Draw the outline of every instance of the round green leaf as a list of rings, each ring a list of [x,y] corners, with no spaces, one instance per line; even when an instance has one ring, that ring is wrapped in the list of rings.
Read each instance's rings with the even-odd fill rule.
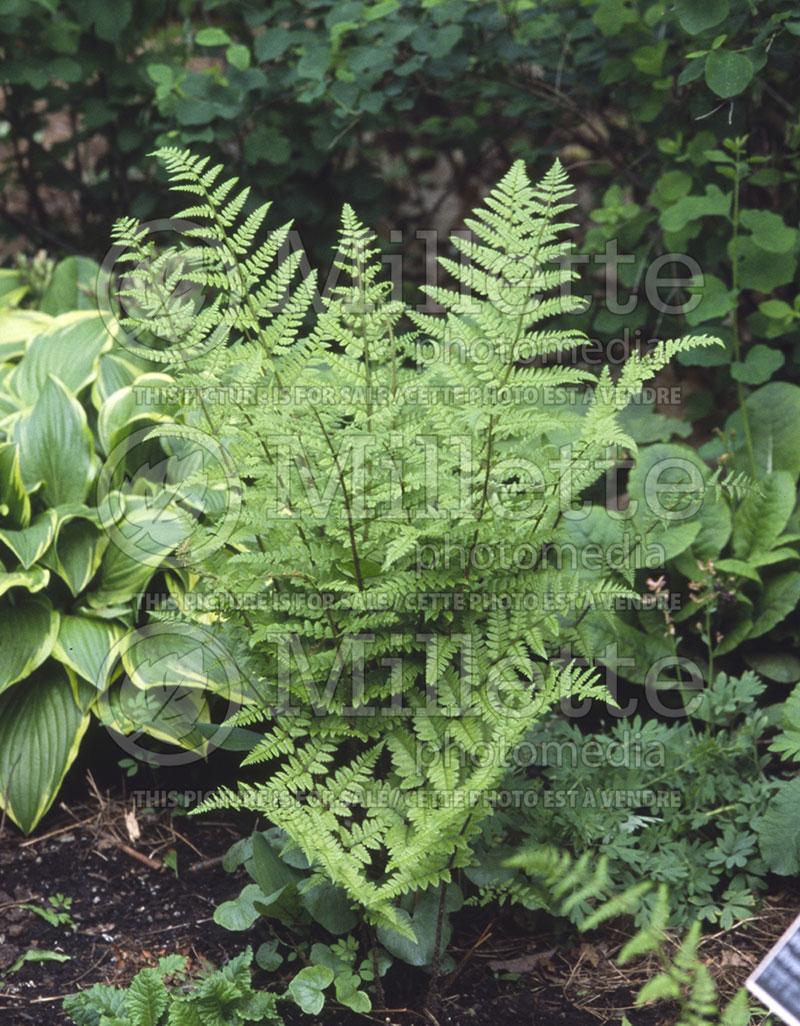
[[[265,898],[261,889],[255,882],[244,887],[237,898],[224,902],[216,907],[213,918],[217,924],[228,930],[234,931],[247,930],[258,920],[260,914],[254,906],[254,901]]]
[[[228,63],[239,70],[244,70],[248,68],[250,63],[250,50],[245,46],[240,44],[236,44],[228,47],[226,51],[226,58]]]
[[[195,43],[199,45],[212,47],[230,44],[231,40],[227,32],[219,27],[209,27],[200,30],[195,37]]]
[[[696,35],[722,22],[729,12],[728,0],[706,0],[702,4],[692,0],[676,0],[675,9],[682,28],[691,35]]]
[[[750,385],[760,385],[768,381],[772,376],[785,362],[785,358],[782,352],[762,344],[757,344],[750,349],[744,362],[735,362],[731,364],[731,374],[734,379]]]
[[[711,52],[706,59],[705,70],[706,83],[715,94],[723,98],[729,98],[742,92],[753,78],[753,65],[746,55],[723,50],[717,50]]]
[[[767,210],[746,209],[741,212],[741,223],[752,232],[752,239],[755,244],[766,251],[774,253],[785,253],[791,250],[794,245],[796,236],[795,230],[787,226],[779,215]]]
[[[289,994],[306,1014],[318,1015],[324,1004],[324,996],[322,992],[334,979],[334,972],[326,966],[317,965],[304,967],[292,980],[288,989]]]

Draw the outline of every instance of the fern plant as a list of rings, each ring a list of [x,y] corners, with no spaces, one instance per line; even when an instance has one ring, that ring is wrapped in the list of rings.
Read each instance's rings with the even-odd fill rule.
[[[616,963],[621,967],[637,957],[654,954],[662,968],[642,986],[635,999],[636,1007],[662,1001],[673,1001],[681,1008],[674,1026],[750,1026],[751,1012],[747,992],[743,987],[720,1011],[717,989],[709,971],[698,955],[702,926],[699,919],[692,923],[673,956],[669,952],[667,928],[671,913],[671,905],[668,888],[662,884],[641,928],[621,949]],[[525,870],[530,878],[530,886],[548,897],[547,907],[555,915],[573,917],[575,909],[582,905],[590,912],[578,927],[582,933],[619,916],[643,911],[642,899],[652,887],[651,881],[643,881],[615,894],[609,889],[608,860],[604,855],[596,863],[588,852],[576,860],[570,853],[551,846],[533,846],[505,861],[504,865]],[[622,1026],[632,1026],[624,1016]]]
[[[187,959],[176,954],[161,958],[155,967],[140,970],[126,989],[99,984],[63,999],[63,1010],[77,1026],[222,1026],[234,1026],[251,1022],[281,1026],[283,1019],[277,1012],[275,995],[265,991],[254,991],[251,986],[252,949],[248,948],[218,970],[204,973],[192,979],[187,972]]]
[[[245,679],[236,727],[261,729],[244,765],[262,764],[265,782],[222,789],[199,808],[254,809],[285,831],[322,878],[342,888],[371,925],[414,939],[410,916],[398,906],[402,895],[446,883],[471,857],[470,845],[502,781],[507,754],[554,703],[568,696],[609,699],[593,672],[556,658],[563,644],[589,657],[580,630],[582,610],[635,594],[617,571],[593,580],[550,566],[543,549],[558,543],[576,498],[614,463],[618,445],[636,451],[616,416],[675,352],[717,341],[707,336],[662,342],[650,354],[634,353],[614,382],[607,367],[598,377],[558,361],[585,338],[580,331],[547,329],[548,316],[573,312],[582,304],[566,288],[575,275],[558,262],[571,248],[563,237],[570,185],[558,162],[535,186],[516,162],[467,223],[473,237],[452,239],[461,260],[441,259],[459,289],[427,288],[444,313],[430,316],[392,300],[372,235],[345,206],[332,286],[317,299],[314,275],[300,275],[301,254],[289,252],[287,224],[264,234],[267,206],[245,213],[247,196],[204,159],[166,148],[159,151],[176,191],[190,193],[193,204],[174,215],[192,222],[183,230],[194,296],[183,301],[133,220],[118,224],[115,236],[139,265],[128,296],[150,311],[149,328],[176,343],[151,350],[183,384],[185,432],[207,431],[229,454],[229,471],[244,482],[240,521],[225,546],[169,576],[185,618],[202,606]],[[185,555],[205,551],[213,523],[199,519]],[[525,574],[498,557],[503,550],[537,554]],[[206,303],[197,311],[198,287]]]

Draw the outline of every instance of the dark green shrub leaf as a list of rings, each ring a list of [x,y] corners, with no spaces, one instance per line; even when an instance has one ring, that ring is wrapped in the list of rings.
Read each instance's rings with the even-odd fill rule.
[[[728,0],[709,0],[705,3],[697,3],[692,0],[676,0],[675,9],[681,25],[685,31],[692,35],[697,35],[718,24],[726,18],[729,11]]]
[[[233,41],[226,31],[218,27],[209,27],[200,30],[195,37],[195,43],[202,46],[214,47],[229,44]]]
[[[753,77],[753,65],[746,55],[723,50],[710,53],[706,59],[705,70],[705,78],[710,89],[720,97],[727,98],[738,94],[744,90]]]

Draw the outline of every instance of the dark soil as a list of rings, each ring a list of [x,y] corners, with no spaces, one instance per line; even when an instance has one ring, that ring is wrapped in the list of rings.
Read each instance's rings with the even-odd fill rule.
[[[69,1021],[60,1010],[63,996],[97,982],[125,986],[138,970],[175,951],[190,959],[190,968],[221,964],[250,944],[255,948],[266,935],[262,923],[246,933],[232,934],[213,923],[214,906],[238,893],[246,878],[224,872],[219,859],[231,843],[250,829],[245,824],[139,812],[131,833],[124,819],[132,803],[109,799],[95,788],[93,803],[49,815],[36,837],[26,840],[6,822],[0,842],[0,993],[0,1022],[5,1026],[63,1026]],[[369,1022],[403,1026],[424,1023],[451,1026],[591,1026],[619,1022],[626,1013],[633,1026],[666,1026],[676,1019],[668,1006],[632,1011],[634,994],[656,967],[641,963],[621,971],[614,963],[625,933],[611,929],[584,940],[553,936],[551,925],[524,910],[488,908],[466,909],[456,919],[452,954],[457,968],[442,979],[439,1002],[432,1015],[422,1012],[428,978],[404,966],[394,967],[386,981],[388,1008],[363,1017],[346,1010],[325,1012],[324,1026],[364,1026]],[[701,950],[725,997],[732,994],[797,913],[800,899],[796,892],[768,898],[764,911],[746,927],[710,938]],[[58,892],[72,898],[70,913],[76,926],[54,926],[20,905],[26,903],[42,906]],[[28,962],[14,972],[6,972],[18,957],[33,948],[70,955],[70,961]],[[296,965],[281,979],[256,970],[254,985],[282,992]],[[288,1002],[281,1007],[288,1026],[315,1026]],[[178,877],[162,860],[176,853]]]

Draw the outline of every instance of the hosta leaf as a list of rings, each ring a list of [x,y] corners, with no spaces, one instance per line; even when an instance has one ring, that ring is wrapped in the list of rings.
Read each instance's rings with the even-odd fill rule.
[[[8,511],[4,516],[0,516],[0,522],[7,521],[6,528],[19,530],[28,526],[31,514],[30,501],[23,484],[19,466],[19,455],[15,443],[8,442],[0,444],[0,504],[6,506]]]
[[[43,498],[52,506],[73,502],[84,502],[93,476],[94,445],[84,410],[62,382],[50,374],[32,410],[15,425],[15,437],[19,448],[22,479],[29,489],[38,483],[43,482]]]
[[[28,527],[18,531],[0,529],[0,542],[4,543],[14,554],[24,569],[29,569],[34,563],[38,562],[44,553],[49,547],[55,534],[58,519],[58,515],[54,509],[49,509],[38,515]]]
[[[49,327],[30,342],[25,356],[9,379],[9,385],[27,406],[35,404],[51,373],[59,379],[70,393],[77,395],[95,378],[100,355],[112,347],[112,339],[98,311],[76,312],[59,316]]]
[[[125,630],[119,622],[103,620],[85,616],[61,615],[57,638],[53,648],[53,656],[69,666],[84,680],[101,692],[107,687],[109,672],[115,668],[109,664],[108,656],[114,645],[123,637]]]
[[[59,624],[59,616],[46,597],[27,597],[12,605],[5,601],[0,607],[0,651],[2,655],[0,662],[0,691],[25,678],[48,657],[55,643]]]
[[[73,698],[73,687],[89,687],[77,683],[68,668],[54,661],[50,661],[25,680],[0,695],[0,801],[10,817],[26,833],[30,833],[55,800],[66,772],[77,754],[81,739],[89,724],[90,715],[81,713]]]

